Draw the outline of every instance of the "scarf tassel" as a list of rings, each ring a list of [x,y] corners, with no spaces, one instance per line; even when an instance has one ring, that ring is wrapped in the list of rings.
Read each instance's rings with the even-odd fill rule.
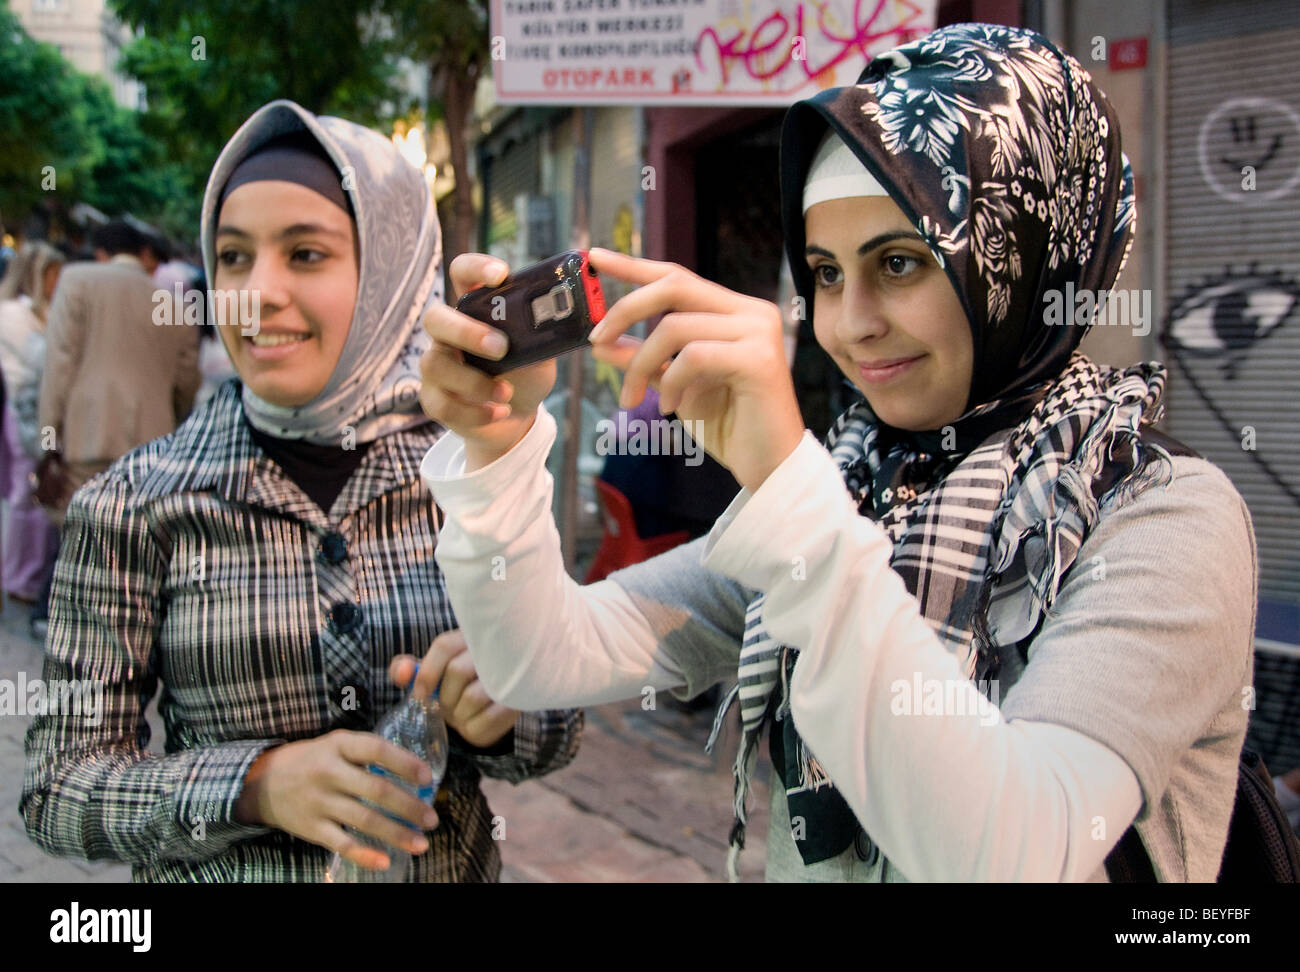
[[[742,731],[742,738],[733,768],[733,802],[734,822],[728,838],[728,851],[726,861],[726,870],[729,882],[734,883],[739,881],[737,866],[739,852],[744,849],[747,814],[746,806],[749,789],[748,774],[746,770],[756,737]],[[738,681],[730,690],[719,705],[705,748],[706,753],[712,753],[726,716],[739,694],[740,685]]]
[[[1066,550],[1068,520],[1079,519],[1076,535],[1083,536],[1095,525],[1103,507],[1126,502],[1153,485],[1168,485],[1173,479],[1172,459],[1166,450],[1154,445],[1144,445],[1141,440],[1142,410],[1132,408],[1136,401],[1122,399],[1116,401],[1093,422],[1080,447],[1081,460],[1061,468],[1057,487],[1065,494],[1066,500],[1059,512],[1042,523],[1040,532],[1046,549],[1046,562],[1039,576],[1031,584],[1032,598],[1047,611],[1054,605],[1063,577],[1073,565],[1079,546]],[[1122,442],[1131,450],[1133,461],[1099,499],[1092,493],[1091,480],[1100,472],[1104,461],[1113,462],[1116,446]],[[1019,544],[1015,544],[999,559],[1009,562]],[[1121,408],[1130,413],[1126,416],[1121,414]]]

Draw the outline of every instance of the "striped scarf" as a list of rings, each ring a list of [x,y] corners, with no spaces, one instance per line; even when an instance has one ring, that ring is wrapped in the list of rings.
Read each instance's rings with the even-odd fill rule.
[[[1155,481],[1167,482],[1172,471],[1165,451],[1139,442],[1140,427],[1159,420],[1166,371],[1154,361],[1121,370],[1097,366],[1076,350],[1064,371],[1039,393],[1028,416],[985,437],[965,455],[948,462],[919,451],[912,437],[884,445],[880,426],[865,401],[859,401],[838,418],[824,440],[862,514],[877,522],[893,543],[891,562],[943,644],[960,658],[968,678],[986,680],[998,664],[988,630],[991,621],[1001,644],[1012,645],[1033,634],[1104,504],[1122,502]],[[737,683],[721,702],[706,749],[711,752],[731,703],[740,699],[742,737],[733,770],[735,822],[729,839],[728,874],[735,881],[737,853],[743,848],[751,758],[769,716],[783,725],[772,728],[796,746],[783,748],[793,766],[784,780],[792,820],[804,818],[806,836],[794,838],[806,865],[840,854],[857,835],[858,824],[813,753],[793,731],[788,684],[798,651],[767,636],[762,619],[765,595],[759,594],[748,607]],[[992,402],[971,412],[958,425],[998,411],[1006,402]],[[1146,469],[1146,448],[1163,461]]]

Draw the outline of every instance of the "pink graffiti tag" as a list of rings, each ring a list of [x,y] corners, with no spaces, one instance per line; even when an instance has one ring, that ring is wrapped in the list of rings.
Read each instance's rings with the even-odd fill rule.
[[[840,62],[857,53],[866,58],[877,41],[888,38],[904,43],[927,31],[916,22],[922,11],[907,0],[900,1],[910,12],[887,30],[873,31],[873,26],[890,0],[876,0],[868,16],[863,17],[863,5],[870,0],[854,0],[851,31],[846,35],[837,34],[826,22],[827,0],[812,0],[817,32],[830,45],[829,58],[815,65],[810,58],[798,59],[793,56],[797,38],[804,37],[806,49],[810,39],[804,28],[807,3],[799,0],[793,9],[794,31],[790,36],[790,19],[778,8],[749,32],[742,29],[724,40],[714,27],[705,28],[696,39],[696,61],[699,68],[705,71],[704,52],[706,38],[715,48],[723,85],[728,83],[733,69],[740,68],[752,79],[765,81],[781,75],[793,63],[802,62],[806,77],[810,79],[837,66]],[[763,62],[773,63],[766,57],[779,49],[781,54],[774,58],[776,67],[764,69]]]

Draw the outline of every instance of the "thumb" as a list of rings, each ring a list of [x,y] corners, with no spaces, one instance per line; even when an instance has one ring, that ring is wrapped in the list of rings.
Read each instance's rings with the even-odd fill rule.
[[[411,654],[399,654],[390,661],[389,670],[389,677],[396,685],[404,689],[410,684],[419,668],[418,660]]]

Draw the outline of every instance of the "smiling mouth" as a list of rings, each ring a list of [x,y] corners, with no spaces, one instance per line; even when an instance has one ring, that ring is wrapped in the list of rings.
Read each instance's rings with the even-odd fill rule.
[[[898,357],[890,359],[884,359],[874,362],[856,362],[858,367],[865,370],[881,370],[918,359],[921,355],[914,355],[912,356]]]
[[[309,338],[309,334],[277,334],[259,333],[245,338],[256,347],[274,347],[303,342]]]
[[[857,363],[858,373],[862,380],[872,384],[877,384],[887,382],[907,371],[916,362],[922,359],[924,354],[912,357],[890,359],[877,363]]]

